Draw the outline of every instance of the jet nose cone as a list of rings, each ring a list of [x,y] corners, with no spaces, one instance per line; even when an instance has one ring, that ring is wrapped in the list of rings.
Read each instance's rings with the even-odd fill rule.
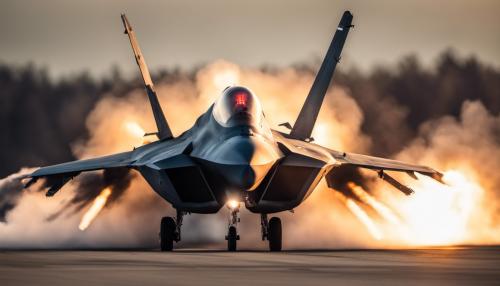
[[[256,172],[254,170],[250,165],[242,165],[238,166],[233,166],[225,175],[228,180],[234,188],[245,190],[249,190],[256,184],[257,180]]]
[[[214,161],[221,165],[223,169],[222,174],[233,187],[243,190],[252,190],[256,188],[276,161],[280,158],[277,148],[264,140],[254,136],[235,136],[225,141],[219,146],[214,154]]]

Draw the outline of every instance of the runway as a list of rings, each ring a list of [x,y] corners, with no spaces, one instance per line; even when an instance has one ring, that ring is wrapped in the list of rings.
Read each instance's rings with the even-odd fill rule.
[[[372,250],[288,251],[277,253],[246,251],[231,253],[223,251],[197,250],[179,250],[172,253],[162,253],[158,251],[20,251],[5,250],[0,251],[0,285],[169,285],[344,285],[500,285],[500,247],[463,247],[443,249],[397,250]]]

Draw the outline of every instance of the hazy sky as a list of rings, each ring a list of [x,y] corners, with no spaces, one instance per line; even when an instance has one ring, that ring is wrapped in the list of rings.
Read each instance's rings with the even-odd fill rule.
[[[84,1],[52,0],[1,0],[0,5],[0,61],[19,64],[31,61],[49,67],[54,76],[87,69],[96,74],[107,72],[112,64],[117,64],[127,72],[135,71],[136,67],[119,16],[121,12],[126,12],[136,32],[147,61],[151,68],[180,66],[186,68],[220,58],[226,59],[245,66],[258,66],[264,64],[272,64],[282,66],[323,56],[343,11],[349,9],[353,13],[355,28],[349,36],[343,55],[344,66],[355,64],[366,70],[378,63],[394,63],[402,54],[417,53],[427,64],[433,61],[438,53],[448,47],[453,47],[462,55],[475,54],[482,60],[496,67],[500,67],[500,0],[396,1],[334,1],[330,0],[300,1],[239,1],[229,0],[207,1],[148,1],[88,0]]]

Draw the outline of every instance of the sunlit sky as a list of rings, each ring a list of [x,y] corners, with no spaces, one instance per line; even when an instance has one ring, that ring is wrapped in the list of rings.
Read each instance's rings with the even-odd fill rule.
[[[153,69],[179,67],[186,69],[221,58],[246,66],[256,67],[265,64],[284,66],[299,62],[310,61],[323,56],[344,10],[350,10],[354,15],[355,28],[350,35],[343,54],[344,66],[356,65],[366,71],[378,64],[392,64],[404,55],[416,52],[427,66],[447,47],[452,47],[461,55],[474,54],[483,61],[496,67],[500,67],[500,0],[471,1],[459,0],[433,1],[426,0],[410,1],[387,0],[383,1],[340,1],[324,0],[302,1],[291,0],[269,1],[262,0],[246,1],[223,0],[213,1],[148,1],[88,0],[84,1],[46,0],[1,0],[0,5],[0,62],[18,64],[23,64],[30,61],[49,68],[52,75],[57,76],[88,70],[97,75],[108,73],[112,64],[116,64],[127,73],[137,70],[119,16],[121,12],[126,12],[136,32],[149,66]]]

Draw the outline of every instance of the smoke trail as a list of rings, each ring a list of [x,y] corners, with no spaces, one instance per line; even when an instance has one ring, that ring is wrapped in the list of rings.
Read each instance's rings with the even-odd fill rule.
[[[28,174],[35,169],[29,168],[22,168],[19,172],[12,174],[7,177],[0,180],[0,222],[6,223],[8,221],[6,219],[8,212],[12,211],[17,204],[20,199],[22,195],[22,191],[23,185],[21,181],[21,176]]]

